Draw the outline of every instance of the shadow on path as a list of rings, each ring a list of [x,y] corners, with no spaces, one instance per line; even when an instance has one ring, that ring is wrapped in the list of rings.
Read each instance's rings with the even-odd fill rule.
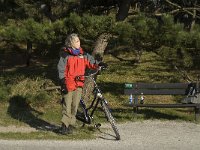
[[[97,130],[102,134],[97,137],[105,140],[111,140],[115,141],[116,139],[115,135],[112,134],[106,131],[103,131],[100,129]]]
[[[50,131],[58,134],[60,129],[60,127],[49,123],[37,117],[40,115],[42,115],[42,113],[34,109],[27,103],[26,98],[19,96],[15,96],[11,98],[10,98],[9,102],[9,106],[7,112],[11,117],[17,120],[25,123],[29,125],[29,126],[34,128],[38,130],[46,131]]]

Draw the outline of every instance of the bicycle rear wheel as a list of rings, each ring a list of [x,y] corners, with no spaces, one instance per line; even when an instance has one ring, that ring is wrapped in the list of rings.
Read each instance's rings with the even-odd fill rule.
[[[104,100],[102,100],[101,103],[103,110],[108,120],[111,125],[114,132],[116,136],[116,139],[119,140],[120,140],[120,136],[119,131],[116,125],[116,122],[109,109],[106,101]]]

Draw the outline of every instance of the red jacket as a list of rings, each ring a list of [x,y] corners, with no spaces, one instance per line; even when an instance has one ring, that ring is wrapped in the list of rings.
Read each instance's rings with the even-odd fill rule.
[[[83,52],[82,48],[80,48],[80,54],[77,56],[73,55],[70,50],[66,49],[65,48],[61,55],[58,65],[59,78],[62,79],[64,76],[67,91],[72,91],[77,89],[77,87],[83,87],[84,83],[84,79],[81,79],[81,81],[75,80],[77,76],[83,75],[85,74],[85,70],[86,68],[93,69],[97,69],[98,67],[98,62],[94,60],[94,58],[90,55],[86,53]]]

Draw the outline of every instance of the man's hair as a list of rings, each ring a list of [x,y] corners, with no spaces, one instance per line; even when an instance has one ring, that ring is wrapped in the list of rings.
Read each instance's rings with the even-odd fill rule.
[[[69,35],[68,35],[65,41],[65,46],[68,47],[72,47],[72,42],[73,44],[74,39],[78,37],[79,39],[78,34],[73,33]]]

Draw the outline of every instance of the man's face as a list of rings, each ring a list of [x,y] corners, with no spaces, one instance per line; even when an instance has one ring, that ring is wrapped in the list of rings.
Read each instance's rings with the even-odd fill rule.
[[[80,47],[80,39],[77,37],[76,36],[72,42],[72,48],[75,49],[79,49]]]

